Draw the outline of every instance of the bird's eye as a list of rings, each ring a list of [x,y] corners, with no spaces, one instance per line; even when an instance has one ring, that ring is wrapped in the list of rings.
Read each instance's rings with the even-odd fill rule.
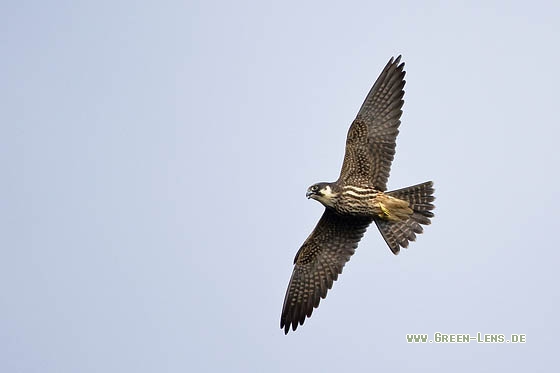
[[[311,189],[313,191],[317,191],[318,190],[318,186],[314,185],[313,185]]]

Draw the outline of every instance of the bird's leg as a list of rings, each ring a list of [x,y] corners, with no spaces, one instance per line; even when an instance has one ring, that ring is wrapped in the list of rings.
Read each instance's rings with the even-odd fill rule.
[[[378,205],[384,215],[385,215],[388,219],[390,215],[390,211],[385,207],[383,203],[379,202]],[[382,217],[381,215],[380,217]]]

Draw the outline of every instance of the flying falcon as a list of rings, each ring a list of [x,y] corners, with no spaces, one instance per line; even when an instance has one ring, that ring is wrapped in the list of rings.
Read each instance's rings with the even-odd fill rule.
[[[405,81],[404,65],[400,56],[395,60],[391,58],[372,87],[359,111],[348,132],[344,160],[338,181],[317,183],[308,188],[306,196],[320,202],[325,206],[325,210],[317,225],[295,256],[294,267],[283,304],[280,326],[287,335],[291,325],[293,331],[309,317],[342,271],[345,264],[353,254],[368,226],[374,221],[392,252],[396,255],[423,231],[422,225],[428,225],[433,215],[434,188],[431,181],[401,189],[386,192],[386,185],[395,151],[396,142],[402,111]]]

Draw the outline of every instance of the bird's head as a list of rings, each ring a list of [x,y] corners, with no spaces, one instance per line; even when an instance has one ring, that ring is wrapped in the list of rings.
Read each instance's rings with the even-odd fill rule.
[[[331,183],[322,182],[314,184],[308,188],[306,193],[306,197],[314,199],[320,202],[324,205],[329,207],[333,207],[334,203],[333,198],[337,195],[333,190]]]

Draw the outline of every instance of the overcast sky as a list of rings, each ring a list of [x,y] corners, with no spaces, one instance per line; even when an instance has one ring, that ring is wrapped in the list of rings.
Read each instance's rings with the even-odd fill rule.
[[[0,223],[0,372],[164,372],[411,371],[546,371],[559,365],[559,218],[558,92],[560,81],[560,6],[557,2],[321,1],[161,1],[6,1],[0,7]],[[327,297],[301,328],[285,336],[278,323],[295,253],[314,227],[324,208],[304,195],[307,187],[315,182],[336,180],[341,166],[346,133],[367,92],[390,57],[402,54],[407,76],[404,113],[389,185],[390,190],[429,180],[435,183],[437,200],[434,221],[409,249],[394,257],[373,225]],[[470,333],[526,334],[526,344],[407,344],[406,333]]]

